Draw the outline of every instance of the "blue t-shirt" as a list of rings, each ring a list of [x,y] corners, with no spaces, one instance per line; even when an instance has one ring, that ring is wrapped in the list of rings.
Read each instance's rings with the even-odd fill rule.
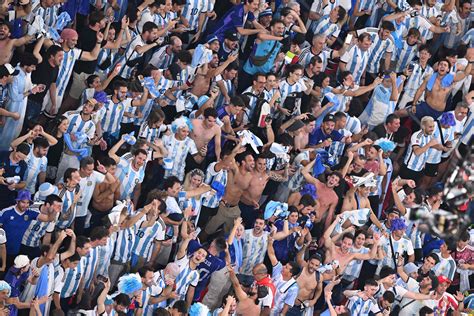
[[[19,252],[22,239],[25,232],[29,226],[32,220],[34,220],[38,217],[39,213],[30,209],[26,210],[23,214],[19,214],[13,205],[13,207],[4,210],[0,216],[0,224],[5,231],[7,240],[6,247],[8,255],[17,255]]]
[[[202,292],[207,286],[211,276],[213,272],[217,271],[225,267],[225,261],[215,256],[208,254],[204,262],[201,263],[197,268],[200,274],[199,281],[196,287],[194,295],[194,300],[196,300],[200,297]],[[197,250],[202,247],[200,243],[195,240],[190,240],[188,247],[188,255],[192,254]]]
[[[244,27],[244,21],[251,22],[255,20],[255,18],[252,12],[248,12],[246,19],[245,20],[244,5],[244,4],[236,5],[230,10],[229,10],[227,14],[216,23],[214,28],[208,33],[213,36],[217,36],[222,43],[223,41],[225,32],[228,31],[237,32],[237,27]]]
[[[330,138],[334,141],[339,141],[343,138],[342,134],[335,130],[332,131],[329,135],[324,133],[321,127],[317,127],[310,133],[309,138],[309,145],[312,146],[316,145]]]
[[[0,151],[0,168],[4,169],[3,177],[6,178],[10,177],[19,176],[23,181],[27,166],[26,161],[21,161],[16,164],[12,163],[10,159],[10,151]],[[0,185],[0,209],[8,207],[15,204],[15,199],[17,195],[17,191],[11,191],[7,185]]]

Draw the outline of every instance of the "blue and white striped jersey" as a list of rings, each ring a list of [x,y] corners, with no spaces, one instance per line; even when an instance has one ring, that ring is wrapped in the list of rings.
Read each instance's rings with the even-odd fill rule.
[[[185,164],[186,158],[188,154],[194,155],[198,153],[194,140],[187,136],[184,140],[178,140],[175,136],[175,134],[171,134],[169,135],[164,135],[162,139],[164,145],[168,151],[168,158],[173,158],[173,166],[171,170],[165,170],[165,178],[171,176],[175,176],[182,181],[184,180]]]
[[[161,137],[163,132],[164,132],[168,129],[166,125],[162,124],[157,128],[152,128],[147,124],[149,123],[145,123],[140,127],[139,136],[139,137],[147,140],[148,142],[153,143],[153,141]]]
[[[413,61],[416,56],[418,52],[418,47],[416,44],[412,45],[408,45],[407,41],[403,41],[403,43],[402,47],[396,49],[392,59],[396,61],[395,71],[398,73],[404,72],[402,71],[407,68],[409,64]]]
[[[76,207],[73,203],[75,194],[76,194],[75,190],[70,191],[64,187],[64,188],[60,190],[58,195],[62,199],[63,203],[63,207],[56,225],[57,229],[65,229],[70,227],[74,220],[76,215]]]
[[[46,156],[41,157],[37,157],[34,153],[34,149],[31,149],[30,152],[25,160],[27,164],[27,168],[25,172],[24,178],[26,183],[26,189],[30,191],[32,194],[36,192],[36,186],[38,175],[42,172],[46,172],[46,169],[48,160]]]
[[[133,245],[135,241],[135,232],[138,227],[137,225],[143,221],[141,218],[134,226],[116,232],[115,242],[113,246],[113,251],[111,256],[112,260],[122,263],[126,263],[131,260]]]
[[[30,224],[25,232],[21,241],[21,244],[30,247],[40,247],[41,243],[41,239],[46,233],[50,233],[54,232],[55,225],[55,221],[49,222],[42,222],[38,220],[31,220]],[[34,210],[33,207],[29,209]]]
[[[458,12],[454,12],[444,17],[447,18],[447,21],[441,21],[447,23],[450,27],[450,33],[443,33],[444,41],[444,46],[448,48],[455,48],[460,42],[462,37],[466,34],[469,29],[471,23],[474,19],[474,15],[472,13],[465,19],[461,18]],[[460,26],[461,31],[458,34],[457,27]]]
[[[196,287],[199,281],[199,271],[191,269],[189,265],[189,259],[186,255],[182,258],[178,259],[175,261],[178,265],[179,269],[179,273],[175,280],[176,292],[179,296],[178,300],[179,299],[184,300],[186,296],[189,286]]]
[[[419,30],[421,35],[420,40],[424,41],[432,39],[433,35],[433,33],[429,30],[432,26],[432,24],[424,17],[420,15],[419,16],[413,17],[407,17],[404,22],[407,30],[411,28],[415,28]],[[408,34],[404,34],[405,37]]]
[[[331,21],[329,15],[325,15],[319,19],[317,24],[315,23],[312,24],[312,30],[315,35],[320,34],[324,35],[328,37],[338,37],[340,32],[340,29],[338,24]]]
[[[361,50],[356,44],[350,50],[345,52],[343,56],[340,59],[340,61],[346,64],[346,70],[351,72],[353,74],[355,83],[359,84],[363,73],[364,73],[367,65],[370,53],[370,50],[365,51]]]
[[[166,284],[164,278],[164,271],[162,270],[158,270],[160,271],[155,272],[153,277],[154,281],[154,285],[151,286],[151,297],[158,297],[163,291],[166,287]],[[166,300],[153,305],[151,305],[147,304],[147,305],[144,310],[144,315],[151,315],[155,309],[161,307],[166,308],[167,304]],[[148,301],[147,303],[149,303],[149,299]]]
[[[310,160],[310,151],[308,150],[300,153],[296,156],[294,160],[293,165],[296,170],[295,174],[289,179],[288,184],[288,188],[293,192],[299,191],[302,186],[304,181],[304,177],[301,172],[303,166],[300,162],[305,161],[309,162]]]
[[[144,166],[142,166],[137,170],[134,169],[132,165],[132,160],[127,160],[121,157],[119,162],[117,166],[117,170],[116,175],[119,180],[121,184],[120,189],[120,199],[124,200],[128,198],[131,198],[136,185],[143,182],[145,170]]]
[[[75,64],[76,60],[80,59],[82,54],[82,49],[74,48],[68,51],[64,51],[64,57],[62,62],[59,68],[58,76],[56,81],[57,91],[57,95],[60,96],[64,95]]]
[[[376,28],[365,28],[357,31],[356,32],[358,36],[365,32],[370,34],[372,39],[372,44],[369,50],[370,54],[368,60],[367,68],[367,72],[372,73],[378,73],[380,69],[380,62],[384,56],[385,59],[385,54],[389,53],[393,53],[394,45],[391,39],[384,39],[386,40],[381,39],[378,33],[380,29]]]
[[[456,262],[450,255],[449,258],[444,258],[438,253],[439,258],[440,260],[438,264],[437,263],[433,269],[433,270],[437,276],[443,275],[444,276],[451,280],[453,280],[455,275],[456,267]]]
[[[206,172],[205,183],[210,185],[214,182],[219,182],[225,187],[227,186],[228,176],[228,171],[223,169],[217,172],[215,169],[216,162],[212,162],[208,167]],[[202,201],[202,205],[209,208],[217,208],[219,205],[221,199],[218,199],[214,193],[205,197]]]
[[[426,65],[425,68],[421,68],[423,67],[417,62],[416,63],[412,63],[414,66],[412,73],[408,78],[404,86],[404,92],[410,96],[410,97],[414,97],[415,94],[417,90],[421,85],[426,77],[431,76],[434,72],[432,67],[430,65]]]
[[[470,29],[462,38],[462,42],[468,46],[469,48],[473,48],[474,46],[474,28],[472,29]]]
[[[107,243],[103,246],[99,246],[99,255],[98,253],[99,258],[97,266],[97,270],[96,274],[99,275],[108,276],[108,272],[110,264],[110,262],[114,247],[116,235],[114,234],[107,239]]]
[[[83,258],[85,258],[84,263],[84,272],[83,276],[85,287],[85,288],[89,288],[91,283],[93,279],[96,274],[95,272],[97,268],[97,265],[99,261],[99,246],[95,246],[97,247],[91,247],[91,248],[88,255]]]
[[[346,280],[354,280],[358,278],[360,274],[364,260],[359,260],[353,259],[355,260],[350,261],[346,267],[343,273],[344,277],[342,277]],[[351,253],[369,254],[368,253],[370,252],[370,248],[362,247],[358,249],[354,247],[353,246],[350,250]]]
[[[158,218],[156,222],[152,226],[148,227],[141,227],[136,231],[135,235],[135,239],[133,247],[132,252],[138,256],[149,260],[151,256],[152,250],[154,244],[154,240],[163,241],[165,238],[166,225],[161,218]]]
[[[190,26],[189,25],[190,30],[195,31],[198,29],[199,16],[201,12],[206,12],[207,10],[207,0],[188,0],[185,5],[183,9],[182,14],[188,21]]]
[[[231,80],[222,79],[221,83],[222,82],[227,93],[229,97],[235,96],[234,95],[234,86]],[[225,101],[225,98],[223,93],[221,91],[215,103],[214,107],[217,108],[227,105]]]
[[[113,67],[120,63],[121,67],[118,76],[119,76],[125,79],[129,79],[133,71],[133,67],[128,66],[127,63],[128,61],[132,61],[141,56],[136,50],[137,46],[141,46],[145,45],[141,36],[142,35],[138,35],[133,38],[127,46],[124,53],[117,61]]]
[[[110,98],[104,105],[106,112],[101,122],[103,132],[106,132],[112,134],[120,132],[120,124],[122,120],[124,114],[127,108],[131,106],[132,99],[128,98],[123,101],[116,103]]]
[[[269,232],[264,231],[262,235],[257,237],[253,233],[253,229],[246,229],[242,237],[243,245],[243,255],[242,262],[241,273],[245,275],[252,275],[252,270],[255,265],[263,262],[267,250],[268,236]]]
[[[137,126],[142,126],[148,118],[148,117],[150,113],[153,109],[155,105],[155,103],[153,99],[151,98],[149,98],[143,106],[137,107],[137,111],[139,110],[142,114],[144,116],[134,118],[134,125]]]
[[[435,123],[435,129],[433,133],[433,138],[434,138],[439,142],[437,143],[443,144],[444,139],[444,143],[448,142],[448,141],[452,142],[454,139],[454,135],[455,131],[454,127],[444,128],[443,128],[439,125],[441,124]],[[428,156],[426,162],[432,164],[437,164],[441,162],[441,158],[443,152],[432,147],[428,150]],[[441,137],[441,133],[440,128],[442,131],[443,139]]]
[[[273,266],[272,275],[272,281],[276,288],[276,292],[274,298],[274,306],[271,312],[270,316],[276,316],[281,315],[281,312],[285,304],[292,307],[298,295],[299,288],[298,284],[294,278],[287,281],[283,280],[281,272],[282,273],[283,265],[278,261],[277,265]]]
[[[311,59],[315,56],[311,50],[312,46],[306,46],[308,47],[302,49],[298,59],[299,59],[298,63],[302,65],[306,68],[310,63]],[[320,57],[323,62],[323,66],[322,71],[325,71],[326,67],[327,67],[328,61],[332,56],[332,50],[328,48],[325,48],[320,52],[316,55]]]
[[[76,133],[81,132],[86,134],[89,140],[93,138],[95,133],[96,127],[95,123],[92,119],[85,121],[82,119],[81,112],[79,111],[70,111],[65,114],[69,121],[69,124],[67,129],[67,133]]]
[[[401,256],[405,253],[410,256],[414,254],[414,250],[412,242],[408,238],[404,237],[396,241],[390,233],[389,237],[382,236],[380,241],[380,245],[383,249],[386,255],[385,257],[379,260],[376,274],[378,275],[380,271],[383,266],[389,266],[392,268],[396,268],[393,260],[393,256],[397,256],[396,254],[392,255],[392,248],[390,244],[390,239],[391,237],[394,252]]]
[[[416,171],[421,171],[424,167],[428,156],[428,152],[425,152],[418,156],[414,154],[413,147],[416,146],[423,147],[432,139],[433,135],[425,135],[421,129],[420,131],[413,133],[407,152],[405,156],[404,163],[407,167],[409,169]]]
[[[71,297],[76,294],[77,291],[84,272],[84,267],[86,259],[85,257],[82,257],[75,269],[71,269],[69,268],[64,271],[64,282],[60,294],[60,298],[67,298]]]
[[[354,297],[350,297],[347,306],[351,315],[366,316],[368,316],[371,310],[372,306],[376,305],[376,304],[375,300],[371,299],[369,299],[365,301],[361,298],[357,296],[352,296]]]
[[[159,69],[166,69],[172,64],[174,57],[174,56],[173,52],[169,53],[168,53],[167,49],[171,46],[169,45],[165,45],[161,47],[153,54],[153,55],[149,63]]]
[[[54,5],[50,7],[45,8],[41,6],[40,2],[36,7],[32,9],[32,16],[34,16],[38,15],[42,17],[45,25],[49,27],[54,27],[57,21],[57,18],[59,14],[59,7],[58,5]]]

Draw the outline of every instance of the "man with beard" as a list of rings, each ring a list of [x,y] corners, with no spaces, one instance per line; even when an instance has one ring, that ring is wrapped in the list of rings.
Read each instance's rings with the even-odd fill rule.
[[[78,34],[74,29],[66,28],[61,33],[61,37],[62,41],[61,46],[64,52],[63,58],[59,68],[58,75],[54,85],[56,89],[54,95],[53,92],[46,94],[42,104],[42,110],[45,116],[50,118],[54,118],[58,112],[58,111],[61,106],[73,69],[76,60],[88,61],[92,61],[96,60],[100,51],[104,36],[101,32],[97,32],[96,37],[96,44],[93,50],[89,52],[76,48],[78,40]]]
[[[285,175],[280,175],[273,171],[267,171],[267,166],[266,159],[263,155],[257,158],[254,170],[251,171],[252,176],[248,188],[244,190],[239,203],[239,207],[241,211],[241,216],[247,229],[253,227],[255,221],[258,214],[258,210],[260,207],[260,202],[264,188],[270,179],[277,182],[284,182],[288,180],[288,168],[285,168]]]
[[[171,64],[176,54],[178,54],[182,49],[183,44],[180,38],[176,36],[171,36],[168,45],[165,45],[158,49],[153,55],[149,63],[159,69],[167,69]]]
[[[20,38],[10,38],[10,26],[7,21],[2,19],[0,22],[0,65],[3,65],[9,63],[11,59],[14,48],[20,47],[30,42],[34,36],[26,35]]]
[[[143,149],[136,149],[131,153],[133,157],[129,160],[118,156],[114,153],[111,153],[112,149],[109,151],[109,155],[117,164],[117,171],[116,175],[121,184],[120,189],[120,199],[122,200],[130,198],[134,201],[134,205],[136,205],[141,189],[141,183],[143,182],[145,170],[145,164],[147,160],[147,151]]]
[[[240,216],[239,202],[242,196],[243,192],[249,188],[252,177],[252,173],[251,173],[255,166],[254,158],[250,152],[246,152],[236,157],[239,164],[238,166],[234,163],[228,173],[228,180],[224,196],[221,201],[216,215],[212,217],[201,234],[201,239],[206,240],[207,236],[214,233],[222,225],[224,225],[224,232],[229,233],[233,226],[233,221]]]
[[[218,53],[219,59],[222,61],[226,60],[230,54],[235,54],[239,49],[239,39],[237,33],[231,31],[227,31],[225,34],[224,38],[224,42],[220,45]]]
[[[322,148],[326,149],[330,146],[332,141],[338,141],[347,144],[351,142],[351,137],[346,137],[341,134],[335,130],[335,117],[331,114],[327,114],[324,118],[322,123],[320,127],[313,130],[309,137],[309,145],[313,148]]]
[[[304,254],[308,245],[306,243],[298,254],[297,258],[297,262],[302,269],[300,274],[297,279],[297,282],[299,289],[298,295],[294,303],[293,307],[290,308],[287,315],[311,315],[314,307],[322,292],[323,279],[321,274],[316,270],[320,267],[323,260],[321,255],[318,253],[313,254],[307,261],[304,261]]]
[[[397,268],[397,272],[400,277],[406,284],[408,290],[417,293],[428,295],[430,294],[430,291],[436,289],[438,285],[438,279],[434,273],[435,272],[430,271],[424,276],[419,277],[419,280],[416,280],[410,277],[405,271],[403,263],[404,261],[402,256],[398,258]],[[435,307],[435,301],[431,300],[419,301],[408,298],[403,298],[399,304],[399,315],[401,316],[416,315],[420,309],[424,306]]]
[[[270,35],[263,32],[258,33],[252,53],[244,65],[243,70],[239,75],[239,86],[238,91],[243,91],[247,84],[251,79],[252,76],[259,72],[268,73],[272,70],[274,63],[282,45],[279,41],[283,40],[283,35],[285,30],[285,26],[282,20],[273,19],[270,25]]]
[[[413,101],[413,106],[410,108],[412,113],[419,119],[421,119],[425,116],[430,116],[436,119],[442,115],[446,107],[446,103],[449,96],[455,83],[463,79],[471,73],[472,65],[474,62],[474,54],[469,52],[465,55],[469,62],[463,72],[459,72],[454,75],[450,73],[451,63],[446,59],[441,59],[438,63],[438,70],[430,76],[426,78],[416,92]],[[419,101],[424,92],[425,101],[418,104]],[[404,114],[408,112],[403,112]]]
[[[148,91],[145,87],[141,99],[135,100],[127,96],[128,90],[127,82],[121,80],[114,83],[114,93],[104,105],[106,111],[105,114],[101,120],[101,124],[103,132],[103,136],[110,147],[117,141],[120,132],[121,122],[123,117],[135,117],[135,114],[129,113],[130,107],[135,107],[142,106],[146,103],[148,96]]]
[[[332,172],[327,175],[325,183],[320,181],[310,174],[310,170],[312,170],[315,163],[316,159],[307,165],[302,169],[302,174],[308,183],[314,185],[319,198],[320,206],[316,213],[318,213],[317,217],[321,222],[317,224],[321,226],[320,234],[324,230],[328,228],[332,221],[334,215],[335,209],[338,203],[338,197],[334,189],[339,185],[342,178],[341,174],[337,172]]]

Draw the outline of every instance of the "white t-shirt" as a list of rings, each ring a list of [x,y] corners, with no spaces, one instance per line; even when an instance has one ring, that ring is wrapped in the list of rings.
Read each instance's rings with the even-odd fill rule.
[[[105,180],[105,175],[101,173],[94,170],[90,176],[85,178],[81,178],[80,182],[80,186],[82,194],[77,204],[76,209],[76,216],[81,217],[86,216],[88,211],[88,206],[92,197],[95,187],[97,183],[101,183]]]

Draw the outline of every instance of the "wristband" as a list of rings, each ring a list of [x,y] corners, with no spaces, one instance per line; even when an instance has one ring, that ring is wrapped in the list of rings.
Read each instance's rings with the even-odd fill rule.
[[[95,43],[101,45],[103,43],[101,42],[97,42]]]

